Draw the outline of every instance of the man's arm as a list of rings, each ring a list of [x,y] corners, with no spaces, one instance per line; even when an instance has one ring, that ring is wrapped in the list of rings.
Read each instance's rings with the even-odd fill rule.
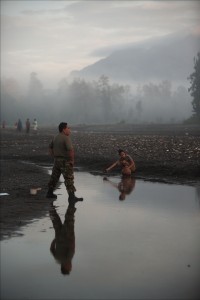
[[[118,164],[118,161],[117,161],[110,166],[111,167],[106,168],[105,172],[106,171],[107,172],[111,170],[113,168]]]
[[[73,166],[74,164],[74,149],[73,149],[69,151],[69,156],[70,164],[71,162]]]
[[[74,166],[74,151],[72,143],[70,137],[67,136],[66,138],[65,145],[68,152],[69,159],[70,163],[72,163]]]

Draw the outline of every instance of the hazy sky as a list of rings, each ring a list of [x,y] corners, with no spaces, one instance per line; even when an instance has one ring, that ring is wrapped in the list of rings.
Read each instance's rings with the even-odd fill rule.
[[[98,1],[94,0],[70,1],[31,1],[27,0],[23,1],[13,0],[15,1],[1,1],[1,77],[5,78],[12,77],[25,81],[33,71],[38,73],[38,77],[43,82],[45,87],[56,87],[60,79],[68,76],[71,71],[81,69],[86,66],[95,62],[108,55],[114,50],[125,45],[154,37],[164,36],[173,33],[184,33],[196,32],[200,34],[200,1],[188,1],[184,0],[176,1],[150,1],[122,0],[116,1],[102,0]]]

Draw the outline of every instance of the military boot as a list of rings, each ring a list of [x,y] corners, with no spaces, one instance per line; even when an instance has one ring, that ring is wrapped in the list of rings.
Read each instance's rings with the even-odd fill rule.
[[[46,195],[46,198],[57,199],[57,194],[56,196],[53,192],[53,188],[49,188],[49,189]]]

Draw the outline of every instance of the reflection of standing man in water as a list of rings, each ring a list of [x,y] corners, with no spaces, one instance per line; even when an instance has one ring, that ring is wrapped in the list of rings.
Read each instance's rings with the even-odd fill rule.
[[[72,260],[75,253],[75,236],[74,225],[75,221],[74,216],[76,209],[74,203],[70,203],[65,214],[65,219],[63,224],[53,205],[52,206],[49,212],[50,213],[50,217],[52,221],[55,232],[55,237],[52,242],[50,248],[50,250],[52,254],[58,263],[60,263],[61,267],[61,273],[65,275],[70,274],[72,267]]]
[[[118,183],[116,183],[112,181],[106,177],[103,178],[103,180],[109,183],[114,187],[118,189],[120,193],[119,198],[119,200],[125,200],[126,196],[131,194],[135,187],[135,178],[130,176],[123,176],[120,182]]]

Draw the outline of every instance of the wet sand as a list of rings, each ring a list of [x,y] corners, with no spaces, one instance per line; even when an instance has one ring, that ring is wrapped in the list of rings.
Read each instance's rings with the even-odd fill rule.
[[[117,151],[120,147],[125,150],[134,158],[137,169],[134,177],[148,180],[182,184],[199,185],[200,175],[200,126],[169,125],[148,125],[144,126],[136,125],[117,125],[115,126],[82,126],[72,127],[72,139],[75,150],[75,168],[86,170],[95,174],[104,174],[104,169],[118,158]],[[15,235],[20,235],[19,228],[34,219],[42,217],[48,210],[50,201],[45,198],[47,185],[49,177],[46,169],[41,167],[49,167],[53,164],[53,160],[48,154],[48,145],[53,135],[57,134],[57,128],[39,128],[37,135],[32,132],[28,135],[23,131],[20,133],[13,128],[1,129],[1,193],[7,193],[10,195],[0,196],[1,224],[1,230],[0,239],[8,238]],[[41,188],[36,195],[30,195],[30,188]],[[114,172],[120,174],[119,170],[115,169]]]

